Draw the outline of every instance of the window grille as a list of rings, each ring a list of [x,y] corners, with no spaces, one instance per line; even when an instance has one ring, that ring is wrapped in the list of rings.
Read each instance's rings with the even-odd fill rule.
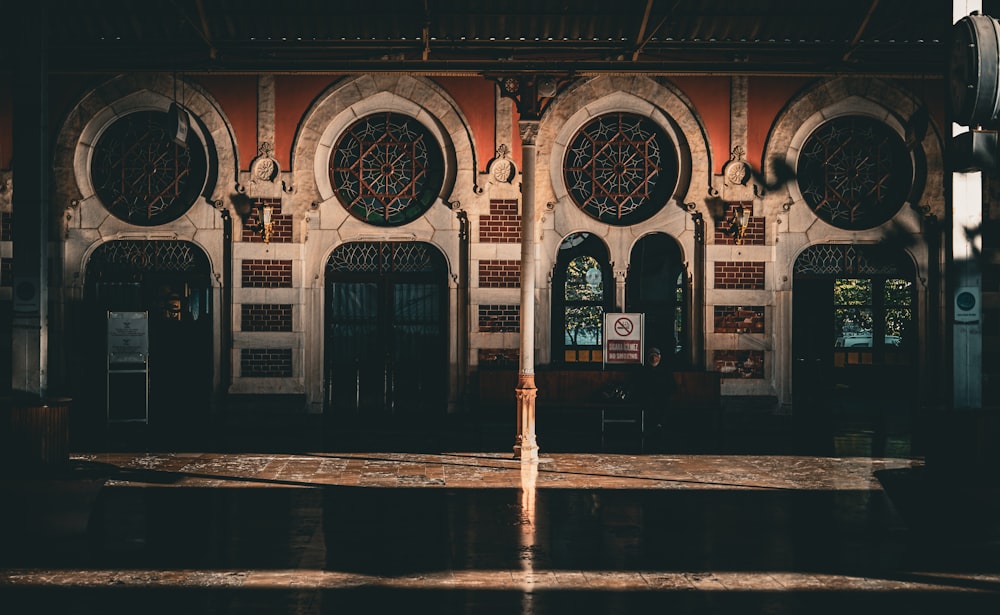
[[[170,114],[156,111],[142,111],[123,116],[114,122],[100,137],[93,151],[91,177],[97,196],[108,211],[117,218],[137,226],[155,226],[170,222],[180,217],[195,203],[207,179],[206,152],[195,132],[188,132],[185,144],[178,144],[169,132]]]
[[[331,180],[343,205],[354,217],[373,225],[390,226],[405,224],[424,214],[439,195],[443,181],[443,158],[436,140],[422,124],[413,118],[397,113],[381,113],[364,117],[348,127],[335,146],[329,168]]]
[[[678,179],[678,163],[674,145],[661,128],[648,118],[628,113],[613,113],[598,117],[581,128],[567,147],[564,168],[564,177],[569,194],[578,207],[591,216],[608,224],[627,225],[641,222],[659,211],[670,196]]]
[[[885,124],[872,118],[860,116],[848,116],[834,119],[820,126],[806,141],[801,150],[796,171],[800,190],[806,202],[819,218],[838,228],[853,230],[873,228],[891,219],[900,209],[908,195],[914,176],[912,160],[900,136]]]

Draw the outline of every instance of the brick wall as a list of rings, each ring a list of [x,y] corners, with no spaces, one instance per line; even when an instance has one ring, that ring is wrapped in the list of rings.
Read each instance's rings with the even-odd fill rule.
[[[261,260],[242,260],[242,288],[292,288],[292,260]]]
[[[479,288],[518,288],[520,279],[520,260],[486,260],[479,262]]]
[[[255,200],[250,213],[242,225],[242,241],[254,243],[263,243],[263,237],[255,228],[260,224],[264,205],[273,207],[272,216],[272,235],[270,241],[274,243],[290,243],[292,239],[292,215],[281,215],[281,198],[261,198]]]
[[[765,273],[765,263],[761,262],[739,261],[731,261],[727,262],[716,262],[714,270],[715,289],[739,289],[760,290],[764,289]]]
[[[518,200],[490,200],[490,214],[484,215],[480,218],[479,235],[479,241],[483,243],[520,243],[520,217],[518,213]]]
[[[479,305],[479,332],[518,332],[520,329],[520,309],[519,305],[502,305],[493,304],[491,305]]]
[[[722,378],[747,379],[761,379],[765,377],[764,368],[764,352],[757,350],[714,350],[713,355],[713,371],[720,372]]]
[[[714,333],[763,333],[765,329],[765,323],[764,319],[765,311],[763,306],[737,306],[715,305],[714,310]]]
[[[519,363],[520,358],[518,349],[500,348],[480,348],[477,353],[479,365],[483,366],[500,367],[516,367]]]
[[[292,350],[277,348],[245,348],[241,350],[240,373],[242,377],[292,377]]]
[[[249,332],[292,332],[292,304],[242,304],[241,309],[241,330]]]
[[[735,245],[735,236],[729,232],[732,222],[732,209],[737,205],[742,205],[746,208],[752,207],[752,203],[728,203],[724,217],[716,222],[715,227],[714,242],[718,245]],[[744,245],[765,245],[765,217],[755,217],[751,215],[744,233],[742,243]]]

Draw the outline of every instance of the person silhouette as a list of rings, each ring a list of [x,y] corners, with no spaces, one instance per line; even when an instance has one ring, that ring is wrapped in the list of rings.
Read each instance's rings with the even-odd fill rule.
[[[651,347],[647,353],[646,360],[641,370],[638,389],[639,401],[648,415],[651,423],[658,429],[662,429],[666,421],[672,396],[676,388],[676,384],[673,373],[668,361],[664,360],[659,347]]]

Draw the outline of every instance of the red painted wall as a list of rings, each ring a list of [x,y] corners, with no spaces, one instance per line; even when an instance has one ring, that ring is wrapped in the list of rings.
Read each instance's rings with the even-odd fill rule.
[[[249,170],[250,161],[257,156],[257,106],[258,84],[256,76],[230,75],[209,75],[197,77],[197,81],[217,100],[233,129],[236,143],[239,169]]]
[[[748,81],[748,108],[747,161],[756,169],[762,169],[763,151],[769,134],[779,113],[787,106],[791,99],[809,83],[812,79],[799,77],[751,77]]]
[[[731,131],[730,109],[731,105],[731,81],[729,77],[677,77],[670,80],[679,87],[690,100],[698,117],[703,121],[707,131],[712,157],[712,169],[714,174],[721,174],[723,165],[729,160],[731,149],[730,139]]]
[[[13,127],[12,116],[12,95],[9,89],[4,88],[0,93],[0,169],[9,171],[12,157],[12,131]]]
[[[308,109],[316,100],[320,94],[341,78],[339,76],[307,75],[280,75],[275,77],[275,158],[283,170],[291,169],[291,155],[300,122]]]
[[[495,120],[496,107],[495,100],[496,83],[481,77],[438,77],[433,80],[443,87],[459,106],[473,134],[476,153],[476,170],[482,172],[486,170],[486,163],[494,157],[496,151]]]

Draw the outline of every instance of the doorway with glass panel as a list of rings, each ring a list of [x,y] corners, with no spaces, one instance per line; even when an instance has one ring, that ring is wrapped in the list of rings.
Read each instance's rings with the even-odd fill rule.
[[[359,242],[345,244],[334,250],[326,266],[324,368],[326,411],[341,419],[415,418],[445,412],[447,399],[447,291],[446,264],[440,252],[428,244],[416,242]]]
[[[808,248],[796,261],[793,294],[793,404],[795,413],[841,429],[847,427],[878,433],[904,428],[911,421],[918,388],[912,380],[916,369],[916,290],[913,264],[905,255],[873,246],[851,245],[821,245]]]

